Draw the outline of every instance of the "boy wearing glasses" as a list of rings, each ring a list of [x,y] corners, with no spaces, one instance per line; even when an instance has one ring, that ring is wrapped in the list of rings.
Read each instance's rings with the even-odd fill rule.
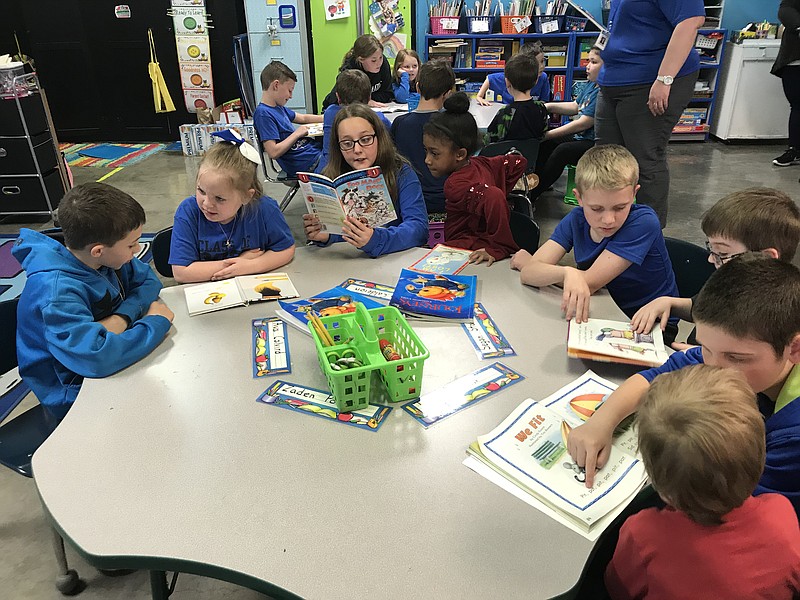
[[[757,397],[758,407],[765,421],[766,447],[766,464],[753,495],[774,492],[785,495],[800,513],[800,366],[800,284],[800,270],[791,264],[757,253],[749,253],[724,264],[711,276],[694,303],[693,312],[697,325],[697,338],[702,346],[674,353],[664,365],[633,375],[615,390],[585,424],[572,430],[568,438],[568,451],[579,466],[585,467],[587,488],[593,486],[597,470],[607,462],[614,428],[637,409],[656,376],[697,364],[735,369],[741,373]]]
[[[768,256],[790,263],[795,255],[800,239],[800,210],[787,194],[772,188],[750,188],[725,196],[703,215],[701,227],[707,238],[706,246],[709,252],[708,260],[718,268],[729,261],[747,252],[760,252]],[[649,333],[658,319],[663,330],[671,316],[692,322],[693,298],[665,297],[658,297],[641,308],[632,318],[632,329],[638,333]]]

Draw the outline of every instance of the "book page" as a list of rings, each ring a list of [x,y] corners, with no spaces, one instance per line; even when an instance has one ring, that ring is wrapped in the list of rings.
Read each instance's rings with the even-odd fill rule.
[[[300,192],[303,196],[308,213],[317,216],[324,232],[342,235],[342,225],[344,221],[345,214],[337,193],[330,179],[317,174],[300,172],[298,176]]]
[[[242,297],[247,302],[295,298],[299,296],[296,289],[286,273],[269,273],[253,275],[241,276],[236,278],[239,285]]]
[[[373,167],[341,175],[335,181],[336,188],[345,214],[352,217],[373,228],[382,226],[398,218],[383,176],[379,167]]]
[[[244,304],[238,286],[234,278],[222,281],[206,283],[185,288],[185,294],[189,315],[195,315]]]
[[[646,364],[661,365],[669,358],[664,344],[662,332],[659,326],[655,326],[649,334],[641,334],[631,331],[630,323],[610,320],[590,319],[586,323],[577,324],[574,319],[569,322],[568,349],[591,353],[604,356],[641,361]]]

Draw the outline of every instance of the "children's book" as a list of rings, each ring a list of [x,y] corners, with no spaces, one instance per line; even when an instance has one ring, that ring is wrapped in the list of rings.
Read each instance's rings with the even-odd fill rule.
[[[442,244],[438,244],[433,248],[420,259],[408,267],[409,270],[424,273],[429,273],[445,275],[450,274],[456,274],[463,270],[469,263],[469,258],[472,251],[453,247]]]
[[[382,173],[378,166],[346,173],[333,180],[320,174],[302,172],[298,173],[299,186],[309,213],[317,216],[325,233],[342,234],[342,225],[346,217],[350,216],[373,228],[382,226],[398,218]]]
[[[337,409],[334,398],[330,392],[302,386],[279,380],[273,383],[268,389],[257,398],[258,402],[301,413],[315,416],[369,431],[377,431],[391,411],[391,407],[369,404],[366,408],[350,412],[341,412]]]
[[[288,346],[288,340],[286,328],[286,323],[277,317],[252,320],[253,338],[253,377],[257,378],[274,374],[291,372],[291,364]]]
[[[474,307],[476,299],[477,277],[473,275],[444,275],[419,273],[403,268],[390,303],[408,316],[422,319],[455,322],[470,322],[474,315]]]
[[[426,428],[476,403],[496,394],[505,388],[524,379],[521,374],[498,362],[466,375],[462,376],[439,389],[423,395],[418,399],[404,405],[402,408]]]
[[[308,298],[290,302],[284,301],[278,302],[281,308],[276,310],[276,314],[288,324],[296,328],[307,335],[311,335],[307,326],[308,320],[308,313],[313,311],[322,317],[355,312],[357,303],[361,301],[367,309],[377,308],[383,305],[369,297],[354,292],[348,291],[340,287],[335,287]]]
[[[190,316],[201,314],[232,307],[246,305],[251,302],[295,298],[300,296],[286,273],[268,273],[264,274],[241,276],[230,279],[196,285],[185,288],[185,295]]]
[[[526,399],[498,426],[469,446],[467,453],[499,474],[508,481],[546,506],[548,515],[554,513],[586,534],[605,527],[611,522],[610,515],[628,504],[648,481],[644,467],[636,453],[635,432],[629,432],[613,442],[607,463],[597,474],[592,488],[585,487],[585,473],[572,459],[567,450],[567,438],[571,429],[585,421],[616,386],[590,371],[541,401]]]
[[[388,304],[394,292],[394,286],[351,278],[348,278],[338,286],[350,292],[354,292],[363,296],[370,297],[384,304]]]
[[[586,323],[577,324],[574,319],[569,322],[567,346],[568,356],[604,362],[613,362],[643,366],[660,366],[669,358],[660,328],[657,324],[649,334],[642,334],[631,331],[630,323],[610,320],[590,319]]]
[[[471,322],[461,324],[480,359],[493,358],[517,354],[481,303],[476,303],[474,307],[474,316]]]

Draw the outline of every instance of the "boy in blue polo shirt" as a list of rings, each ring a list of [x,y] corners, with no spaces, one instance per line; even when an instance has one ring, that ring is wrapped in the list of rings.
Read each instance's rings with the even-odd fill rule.
[[[698,340],[702,346],[673,354],[664,365],[632,376],[614,391],[586,424],[573,430],[568,439],[568,450],[579,466],[586,466],[586,486],[592,486],[597,468],[602,468],[607,459],[613,430],[626,417],[636,410],[656,375],[700,363],[735,369],[741,372],[757,396],[759,409],[765,418],[766,436],[766,466],[754,494],[777,492],[787,497],[800,513],[800,366],[800,276],[800,271],[794,265],[757,253],[750,253],[725,263],[712,275],[699,294],[693,308]]]
[[[548,103],[551,98],[550,82],[545,70],[545,57],[540,45],[536,42],[522,45],[519,53],[534,58],[538,65],[538,75],[535,83],[529,92],[533,99]],[[513,95],[506,86],[506,77],[504,72],[489,74],[480,89],[476,97],[477,104],[489,106],[492,102],[486,99],[487,92],[491,90],[495,102],[509,104],[514,101]]]
[[[562,309],[567,319],[575,318],[578,323],[588,320],[590,295],[605,286],[618,307],[630,318],[640,308],[659,296],[679,296],[674,275],[657,216],[650,207],[634,204],[638,175],[638,164],[631,154],[620,145],[595,146],[586,152],[577,164],[575,195],[580,205],[574,209],[559,223],[551,237],[532,255],[522,249],[512,257],[511,267],[521,271],[521,282],[538,287],[556,284],[563,285]],[[573,248],[577,268],[558,265],[559,260]],[[675,324],[664,335],[673,338],[678,329]]]
[[[285,106],[292,96],[297,79],[296,74],[288,67],[280,61],[272,61],[261,72],[262,97],[261,102],[253,113],[254,124],[264,149],[271,159],[275,159],[284,171],[292,177],[299,171],[312,171],[320,158],[321,148],[319,144],[308,137],[308,129],[304,124],[323,123],[323,117],[319,115],[297,113]],[[295,130],[293,123],[302,125]]]

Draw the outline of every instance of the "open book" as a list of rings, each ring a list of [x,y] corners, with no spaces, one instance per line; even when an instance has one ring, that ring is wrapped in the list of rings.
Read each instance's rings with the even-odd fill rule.
[[[556,514],[585,533],[609,525],[612,514],[617,513],[635,497],[647,481],[643,464],[636,454],[636,434],[631,428],[614,441],[607,464],[597,473],[593,488],[585,488],[585,473],[573,461],[567,450],[566,440],[571,429],[583,423],[616,386],[589,371],[584,375],[541,401],[526,399],[497,427],[470,445],[467,452],[547,507],[546,514]]]
[[[631,331],[630,323],[610,320],[590,319],[586,323],[577,324],[574,319],[569,321],[569,328],[567,344],[568,356],[575,358],[581,358],[603,362],[613,362],[651,367],[663,365],[669,356],[664,344],[662,332],[657,323],[649,334],[641,334]]]
[[[316,215],[322,226],[322,230],[328,233],[341,234],[345,217],[350,216],[373,228],[382,226],[398,218],[382,173],[380,167],[371,167],[346,173],[333,180],[320,174],[301,172],[297,174],[300,188],[309,214]]]
[[[269,273],[264,274],[241,276],[227,280],[205,283],[188,287],[184,289],[189,314],[192,316],[236,306],[241,306],[257,301],[285,299],[299,297],[297,291],[286,273]]]

